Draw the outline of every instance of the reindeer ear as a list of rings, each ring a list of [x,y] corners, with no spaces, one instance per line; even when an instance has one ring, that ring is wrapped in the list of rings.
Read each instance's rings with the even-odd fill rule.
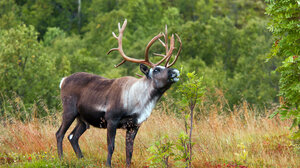
[[[149,68],[145,65],[144,64],[140,64],[140,69],[142,73],[144,73],[148,78],[149,72]]]

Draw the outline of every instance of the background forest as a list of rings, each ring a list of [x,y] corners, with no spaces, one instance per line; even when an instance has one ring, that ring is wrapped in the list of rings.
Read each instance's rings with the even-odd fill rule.
[[[117,46],[117,43],[110,32],[117,32],[117,23],[128,19],[128,25],[125,31],[124,40],[124,49],[128,56],[139,58],[143,58],[146,45],[153,36],[164,30],[164,24],[168,25],[169,33],[178,33],[182,40],[183,50],[175,66],[179,69],[182,65],[187,73],[194,71],[203,78],[208,89],[205,102],[212,103],[220,96],[215,92],[222,92],[227,102],[225,108],[230,108],[244,101],[261,109],[278,102],[276,95],[278,91],[278,74],[271,72],[276,69],[276,58],[266,63],[265,62],[272,45],[272,39],[271,34],[266,28],[269,18],[265,14],[266,3],[262,0],[127,0],[13,0],[1,0],[0,5],[0,103],[1,115],[10,115],[24,118],[34,112],[36,117],[41,117],[53,112],[60,108],[59,91],[59,83],[62,77],[81,71],[94,73],[105,77],[112,78],[129,75],[133,76],[139,71],[137,64],[127,63],[117,69],[113,67],[123,59],[116,53],[105,55],[109,49]],[[163,52],[163,48],[158,44],[153,47],[151,52]],[[26,112],[26,116],[14,113],[21,110]],[[172,97],[176,97],[175,91],[169,91]]]

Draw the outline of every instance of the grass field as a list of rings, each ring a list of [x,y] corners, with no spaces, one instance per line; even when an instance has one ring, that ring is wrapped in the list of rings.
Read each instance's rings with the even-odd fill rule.
[[[222,114],[219,109],[211,110],[207,116],[201,118],[195,122],[193,136],[194,147],[193,152],[194,158],[192,163],[194,167],[300,167],[299,142],[298,144],[291,139],[291,131],[289,130],[290,120],[282,121],[277,118],[273,119],[268,119],[268,114],[272,114],[272,110],[265,110],[265,116],[259,116],[244,103],[240,108],[237,108],[228,115]],[[25,123],[13,120],[4,120],[0,125],[0,167],[105,167],[106,156],[107,152],[106,141],[106,130],[102,129],[97,129],[92,127],[84,133],[79,142],[85,158],[78,160],[76,157],[70,144],[66,137],[63,144],[64,152],[64,156],[63,160],[59,160],[56,153],[56,143],[55,134],[60,124],[60,114],[43,119],[35,119]],[[134,152],[132,162],[133,167],[148,167],[150,162],[148,159],[150,157],[150,153],[147,149],[164,135],[168,135],[170,140],[176,141],[180,132],[184,130],[183,119],[170,115],[166,115],[166,108],[158,107],[153,112],[149,119],[141,126],[135,141]],[[113,167],[125,167],[125,130],[118,130],[116,138],[116,146],[112,162]],[[170,165],[174,167],[174,161],[171,157]],[[69,135],[72,128],[65,134]]]

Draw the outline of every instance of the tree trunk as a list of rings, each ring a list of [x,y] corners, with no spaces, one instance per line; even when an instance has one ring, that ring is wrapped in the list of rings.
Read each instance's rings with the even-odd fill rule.
[[[81,0],[78,0],[78,33],[80,33],[81,25],[81,19],[80,15],[81,11]]]
[[[194,104],[193,102],[190,108],[191,113],[190,120],[191,124],[190,122],[190,128],[189,143],[189,150],[188,148],[189,152],[189,168],[191,168],[192,154],[192,141],[191,137],[192,139],[193,124],[193,114]]]

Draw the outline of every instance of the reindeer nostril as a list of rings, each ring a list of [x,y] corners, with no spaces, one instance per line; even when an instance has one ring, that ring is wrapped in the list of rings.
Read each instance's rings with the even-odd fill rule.
[[[171,77],[172,79],[175,78],[179,77],[180,75],[179,71],[177,69],[174,69],[170,70],[168,75],[170,79]]]

